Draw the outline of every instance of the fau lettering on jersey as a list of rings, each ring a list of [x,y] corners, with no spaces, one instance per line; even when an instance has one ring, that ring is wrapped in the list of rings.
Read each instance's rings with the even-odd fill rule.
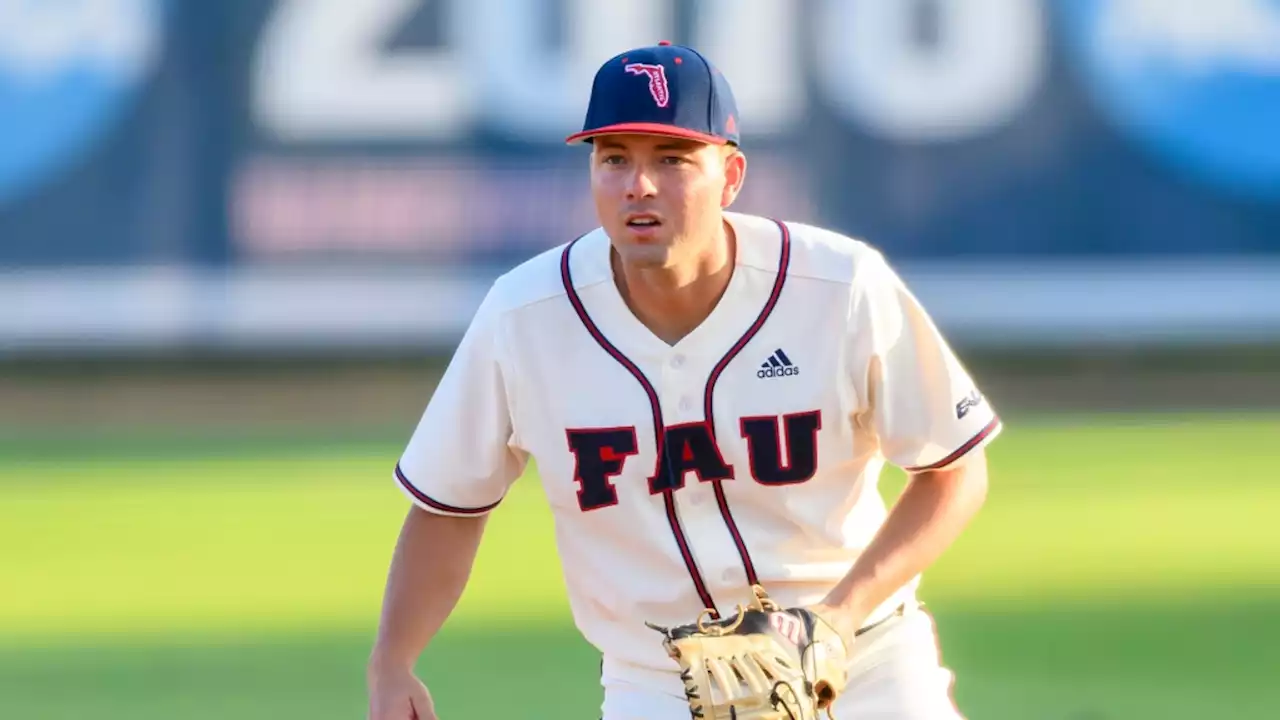
[[[817,434],[821,427],[820,410],[777,417],[745,417],[740,420],[743,438],[747,438],[749,465],[753,480],[765,485],[791,485],[811,479],[817,469]],[[637,453],[636,427],[567,429],[568,447],[574,458],[574,479],[579,485],[578,497],[581,510],[590,511],[617,504],[618,498],[610,480],[622,473],[626,458]],[[666,428],[657,466],[649,479],[650,494],[684,488],[685,476],[693,471],[701,482],[733,479],[736,471],[726,461],[706,422],[694,422]],[[780,422],[786,429],[786,458],[783,453]]]
[[[692,470],[700,481],[707,482],[734,478],[733,469],[726,463],[707,422],[700,421],[671,426],[664,429],[662,446],[664,450],[659,456],[657,466],[649,480],[650,492],[655,495],[668,490],[677,490],[684,487],[685,475]]]
[[[588,511],[614,505],[618,502],[617,493],[609,480],[622,472],[626,457],[637,453],[636,431],[634,427],[620,428],[572,429],[566,430],[568,446],[575,459],[574,479],[579,483],[578,499],[581,510]]]
[[[767,485],[787,485],[805,482],[814,476],[818,467],[817,438],[822,425],[821,411],[814,411],[784,415],[781,420],[785,430],[786,454],[785,463],[782,446],[783,441],[778,417],[745,417],[740,420],[741,435],[748,440],[748,452],[752,476],[757,482]]]

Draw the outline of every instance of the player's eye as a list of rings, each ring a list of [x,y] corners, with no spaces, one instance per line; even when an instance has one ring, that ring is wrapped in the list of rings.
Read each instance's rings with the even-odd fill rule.
[[[687,161],[683,156],[671,155],[662,157],[662,163],[670,165],[677,165],[682,164]]]
[[[618,165],[624,163],[624,158],[619,154],[611,154],[602,156],[601,161],[602,164],[611,165]]]

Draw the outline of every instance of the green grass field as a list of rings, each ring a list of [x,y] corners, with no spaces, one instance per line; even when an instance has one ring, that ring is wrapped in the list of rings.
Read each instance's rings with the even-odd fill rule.
[[[219,720],[364,718],[363,666],[376,620],[386,562],[407,503],[389,480],[401,437],[384,442],[273,441],[129,442],[0,441],[0,719]],[[1080,417],[1055,424],[1014,421],[992,449],[993,489],[987,506],[970,531],[927,577],[922,593],[940,621],[945,661],[958,672],[957,699],[970,718],[1100,720],[1280,717],[1280,687],[1272,685],[1280,652],[1280,416]],[[597,655],[576,636],[567,612],[546,511],[529,477],[496,513],[462,606],[420,664],[445,720],[598,717]],[[885,483],[889,498],[901,482],[895,473]]]

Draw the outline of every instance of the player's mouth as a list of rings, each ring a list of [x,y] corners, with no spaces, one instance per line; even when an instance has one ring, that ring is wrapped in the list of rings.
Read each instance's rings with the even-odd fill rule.
[[[646,237],[654,235],[662,225],[661,220],[655,215],[647,213],[637,213],[626,216],[625,223],[628,229],[635,234]]]

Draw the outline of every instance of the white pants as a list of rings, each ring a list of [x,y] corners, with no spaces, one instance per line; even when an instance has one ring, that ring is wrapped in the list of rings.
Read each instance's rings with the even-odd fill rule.
[[[963,720],[951,697],[952,673],[941,665],[936,630],[931,615],[913,607],[899,617],[894,617],[857,638],[850,668],[849,683],[833,708],[835,720]],[[624,681],[604,678],[603,720],[689,720],[689,706],[683,695],[673,695]]]

